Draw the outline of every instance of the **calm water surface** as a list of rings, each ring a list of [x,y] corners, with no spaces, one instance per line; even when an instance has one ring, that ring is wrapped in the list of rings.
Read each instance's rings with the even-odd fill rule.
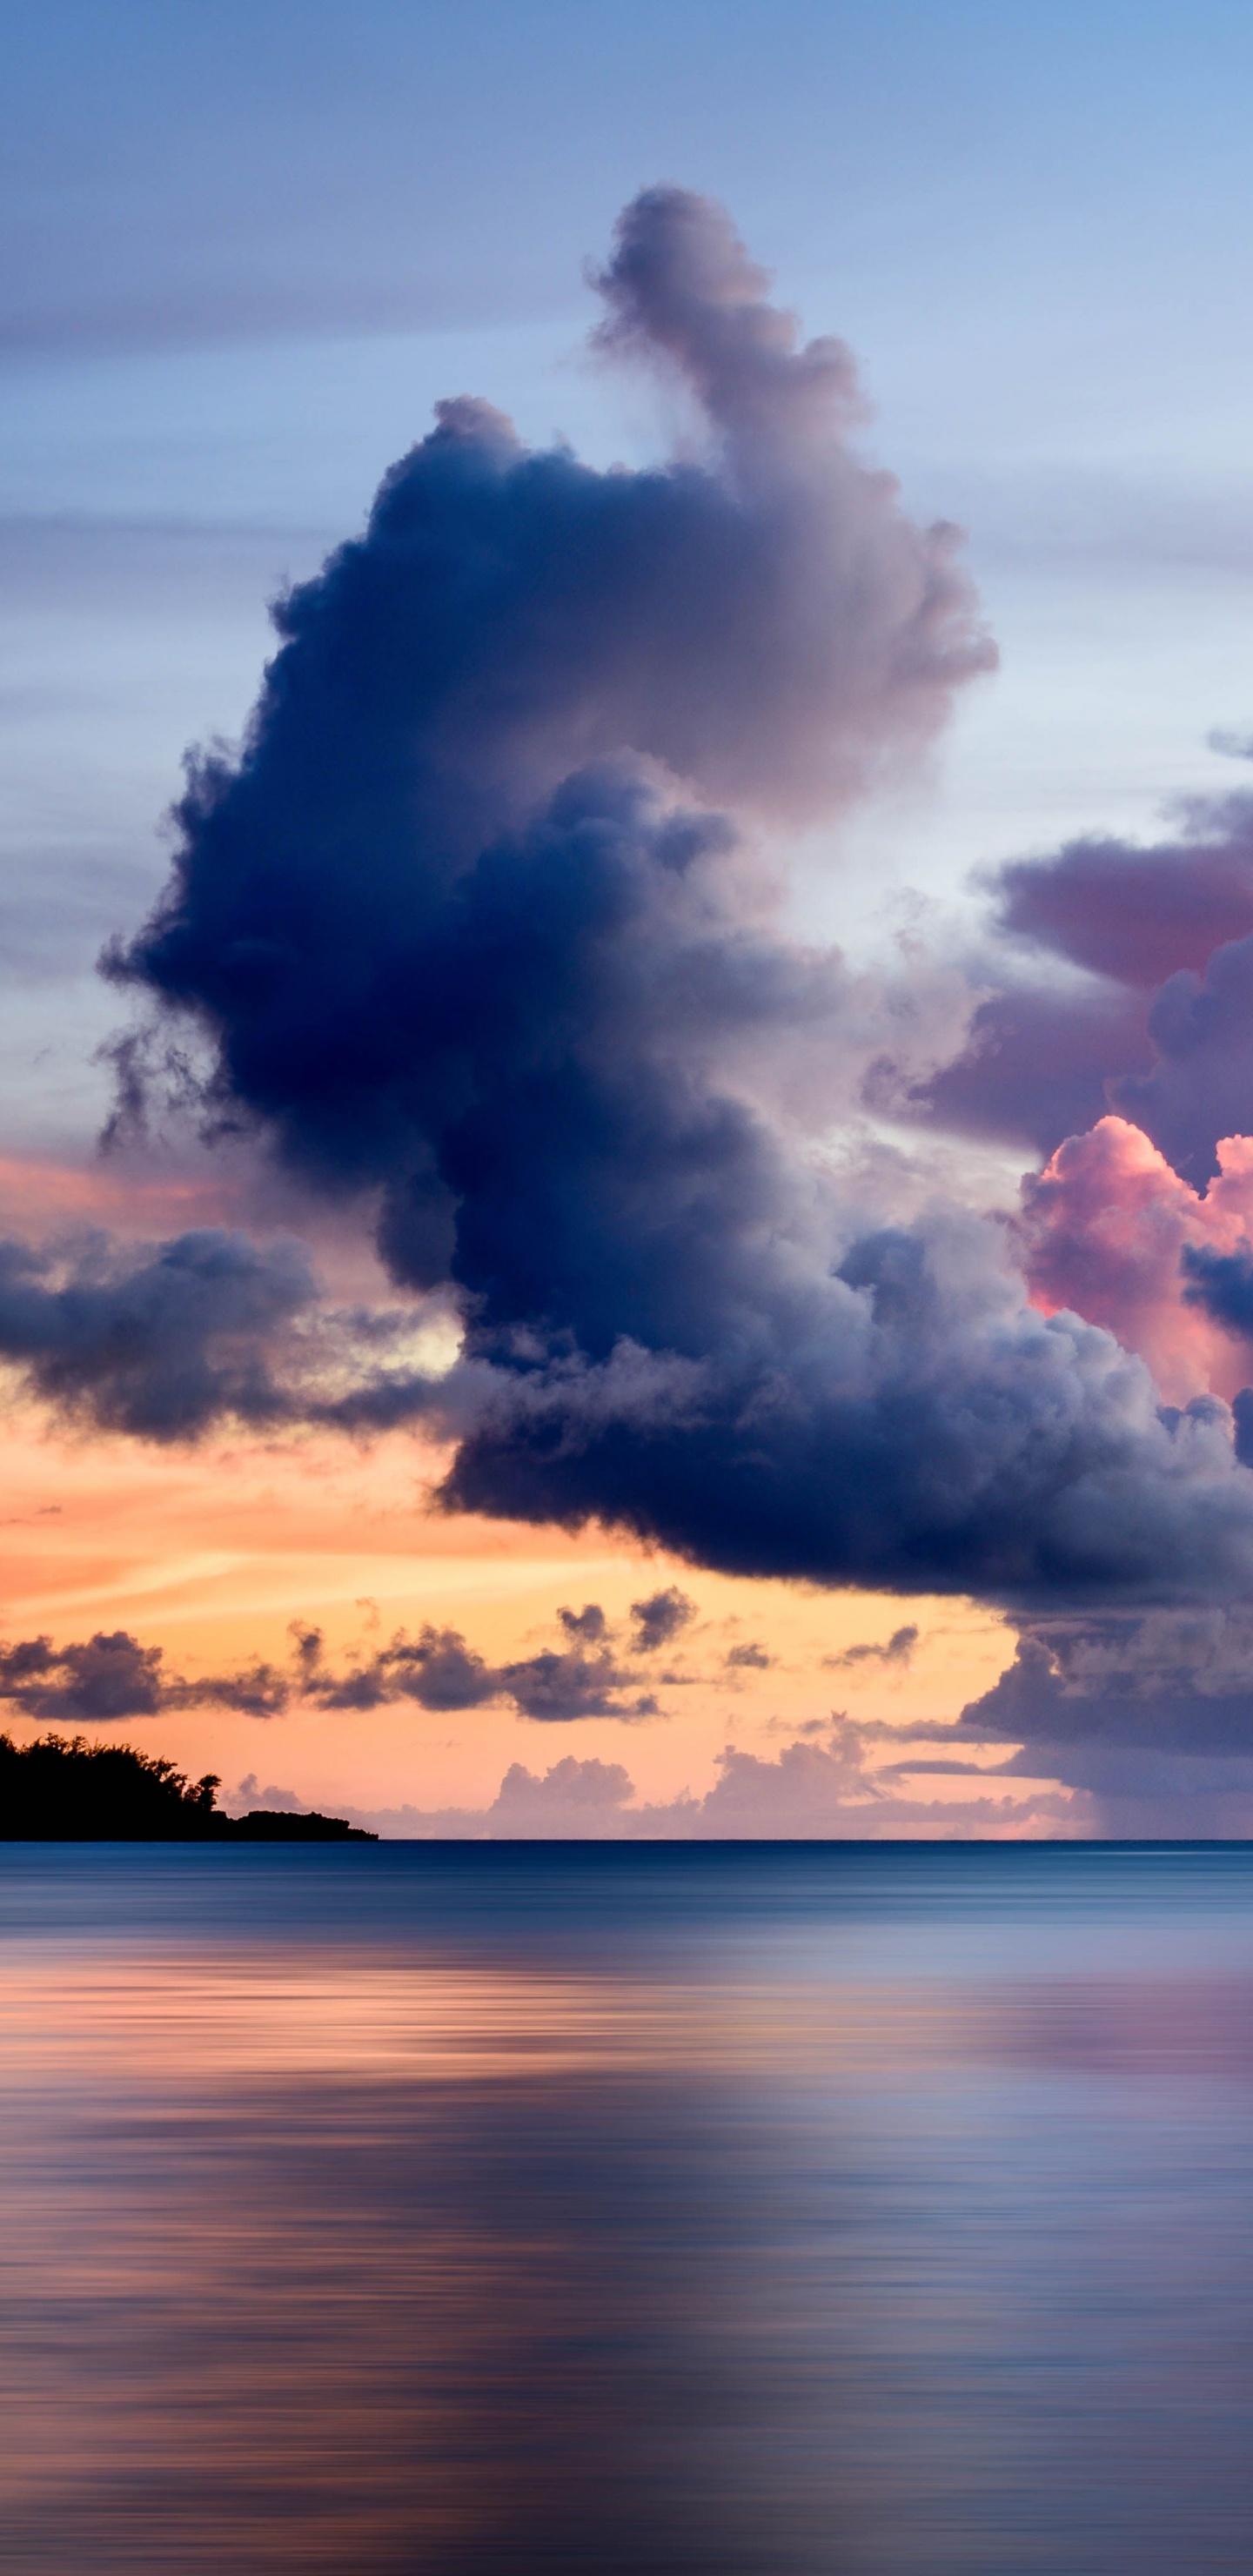
[[[1253,1853],[1244,1850],[392,1847],[333,1850],[0,1849],[0,2533],[0,2565],[22,2575],[565,2576],[1188,2576],[1253,2567]]]

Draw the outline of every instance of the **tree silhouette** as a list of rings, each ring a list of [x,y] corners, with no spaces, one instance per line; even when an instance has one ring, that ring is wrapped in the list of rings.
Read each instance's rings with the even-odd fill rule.
[[[220,1778],[210,1772],[193,1782],[169,1760],[125,1745],[90,1743],[82,1734],[71,1738],[49,1733],[22,1747],[0,1733],[0,1840],[111,1841],[224,1841],[231,1840],[334,1841],[378,1839],[338,1818],[255,1810],[239,1820],[227,1817],[215,1805]]]

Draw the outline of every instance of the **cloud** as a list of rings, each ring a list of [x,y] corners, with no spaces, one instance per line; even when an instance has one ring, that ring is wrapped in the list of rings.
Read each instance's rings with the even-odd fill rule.
[[[290,1690],[285,1676],[259,1660],[239,1671],[191,1683],[165,1669],[163,1648],[142,1645],[124,1630],[55,1648],[47,1636],[0,1646],[0,1699],[32,1720],[83,1723],[160,1715],[173,1709],[231,1707],[256,1716],[274,1716],[287,1706]]]
[[[771,1760],[729,1746],[720,1757],[718,1780],[702,1802],[701,1825],[705,1832],[730,1838],[806,1836],[836,1830],[854,1836],[874,1828],[881,1794],[865,1770],[857,1732],[845,1721],[835,1720],[824,1742],[793,1741]]]
[[[455,902],[476,920],[465,958],[446,952],[438,1003],[467,1038],[443,1068],[458,1109],[442,1143],[440,1188],[456,1194],[454,1271],[472,1306],[468,1348],[484,1401],[444,1488],[449,1505],[571,1523],[595,1514],[728,1569],[974,1589],[1245,1580],[1253,1505],[1216,1420],[1164,1424],[1151,1386],[1109,1341],[1062,1316],[1043,1322],[1025,1304],[998,1230],[952,1215],[848,1243],[857,1212],[748,1100],[710,1082],[718,1033],[752,1012],[792,1015],[799,969],[738,926],[714,937],[720,898],[707,829],[661,813],[637,786],[612,779],[571,789],[551,822],[472,871]],[[410,1217],[430,1250],[421,1194],[387,1219],[392,1258],[419,1263]],[[403,1383],[372,1407],[378,1421],[431,1401]],[[369,1393],[339,1418],[371,1419]]]
[[[1016,1744],[1001,1775],[1057,1778],[1086,1801],[1090,1831],[1115,1837],[1241,1838],[1253,1835],[1253,1618],[1244,1604],[1200,1611],[1048,1618],[1020,1623],[1014,1660],[995,1685],[961,1713],[959,1735]]]
[[[865,1766],[859,1730],[847,1721],[824,1722],[822,1741],[799,1735],[770,1760],[728,1746],[719,1757],[715,1785],[701,1798],[684,1792],[671,1801],[640,1804],[623,1766],[567,1757],[540,1776],[515,1763],[505,1776],[496,1798],[485,1807],[425,1811],[414,1807],[353,1813],[353,1820],[391,1837],[416,1839],[743,1840],[954,1838],[1082,1831],[1087,1805],[1058,1792],[1001,1788],[973,1799],[933,1802],[905,1797]]]
[[[141,1647],[127,1632],[98,1633],[88,1640],[54,1652],[49,1639],[41,1637],[0,1648],[0,1697],[37,1719],[92,1720],[154,1714],[163,1706],[162,1649]]]
[[[884,1227],[832,1164],[829,1126],[875,1012],[839,957],[786,938],[761,827],[831,813],[919,748],[990,656],[950,529],[919,530],[850,443],[858,409],[849,356],[835,341],[802,342],[717,206],[664,187],[628,207],[603,275],[601,349],[644,356],[682,386],[690,420],[681,455],[651,470],[594,472],[565,451],[530,454],[490,405],[458,399],[385,479],[366,529],[275,610],[280,641],[238,759],[218,751],[191,764],[170,883],[150,921],[107,970],[213,1058],[203,1097],[209,1122],[249,1131],[341,1208],[381,1206],[378,1244],[398,1283],[458,1300],[467,1354],[438,1401],[457,1450],[442,1488],[443,1507],[574,1526],[593,1518],[724,1570],[1012,1598],[1243,1588],[1253,1577],[1253,1490],[1220,1407],[1162,1414],[1149,1374],[1100,1330],[1029,1306],[1003,1229],[936,1206],[909,1227]],[[419,1375],[382,1371],[319,1416],[361,1426],[411,1418],[434,1400]],[[590,1658],[514,1675],[524,1700],[586,1705],[620,1687]]]
[[[617,1815],[634,1794],[626,1768],[594,1758],[582,1760],[567,1755],[540,1777],[518,1762],[507,1770],[490,1813],[493,1826],[499,1832],[552,1834],[592,1828]]]
[[[827,340],[801,347],[793,319],[774,310],[721,209],[678,190],[651,190],[627,210],[602,287],[611,308],[610,338],[661,357],[688,383],[706,428],[708,455],[641,472],[593,472],[564,450],[531,454],[489,404],[465,398],[439,406],[438,427],[385,478],[367,530],[275,610],[281,641],[237,767],[218,754],[195,763],[177,817],[182,843],[170,892],[140,939],[111,953],[111,972],[200,1017],[218,1049],[221,1096],[261,1120],[298,1165],[382,1180],[405,1197],[425,1174],[435,1236],[449,1213],[431,1157],[475,1046],[460,990],[439,1008],[441,965],[461,963],[477,925],[498,959],[482,1008],[488,1028],[501,981],[503,920],[464,877],[588,766],[629,759],[739,810],[806,815],[839,800],[943,721],[954,691],[992,659],[948,530],[917,530],[901,512],[891,479],[860,464],[848,445],[849,361]],[[692,821],[675,827],[670,863],[692,853]],[[526,977],[521,957],[509,1011],[515,1030]]]
[[[226,1811],[231,1813],[237,1809],[242,1813],[259,1809],[266,1813],[307,1813],[307,1803],[294,1792],[273,1783],[261,1788],[256,1772],[250,1772],[241,1779]]]
[[[1207,1397],[1164,1412],[1147,1371],[1103,1333],[1067,1313],[1043,1318],[1025,1306],[998,1233],[949,1216],[922,1228],[890,1230],[856,1244],[832,1277],[775,1276],[757,1314],[758,1349],[730,1339],[698,1359],[621,1342],[604,1361],[560,1357],[549,1368],[512,1375],[460,1448],[446,1491],[462,1507],[572,1523],[597,1514],[727,1571],[972,1591],[1012,1599],[1090,1592],[1172,1594],[1248,1587],[1249,1489],[1237,1467],[1225,1408]]]
[[[513,1700],[521,1715],[542,1722],[562,1722],[589,1717],[642,1717],[658,1714],[656,1698],[646,1693],[624,1700],[623,1691],[630,1688],[631,1677],[621,1668],[608,1648],[590,1655],[577,1648],[563,1651],[548,1650],[500,1667],[499,1686]]]
[[[101,1233],[82,1237],[62,1251],[0,1242],[0,1355],[21,1365],[39,1394],[68,1413],[87,1415],[100,1425],[158,1439],[185,1438],[227,1412],[258,1425],[280,1420],[286,1408],[267,1355],[314,1301],[315,1285],[302,1246],[285,1242],[263,1252],[238,1233],[203,1228],[148,1251],[119,1246]]]
[[[588,1644],[597,1644],[606,1637],[608,1625],[603,1609],[597,1603],[587,1603],[579,1613],[568,1607],[558,1608],[558,1620],[569,1638]]]
[[[962,1129],[1030,1142],[1047,1153],[1113,1108],[1141,1127],[1177,1171],[1199,1188],[1213,1175],[1218,1141],[1253,1129],[1253,1044],[1248,1035],[1253,973],[1253,794],[1185,801],[1175,836],[1146,846],[1102,836],[1076,840],[1052,855],[1015,861],[982,876],[995,901],[989,939],[972,965],[972,977],[986,986],[958,1055],[913,1086],[913,1099],[938,1120]]]
[[[492,1666],[455,1629],[424,1625],[415,1641],[399,1630],[389,1643],[355,1659],[338,1673],[323,1664],[320,1655],[302,1674],[303,1695],[317,1705],[364,1709],[406,1697],[431,1710],[450,1710],[481,1706],[493,1701],[511,1701],[519,1714],[538,1722],[566,1722],[589,1717],[632,1719],[656,1713],[656,1700],[638,1690],[638,1676],[615,1655],[600,1606],[591,1603],[579,1614],[563,1608],[558,1615],[569,1644]]]
[[[1203,1197],[1177,1174],[1139,1128],[1109,1116],[1087,1134],[1066,1140],[1039,1176],[1028,1176],[1022,1187],[1021,1237],[1033,1296],[1049,1310],[1068,1307],[1113,1331],[1124,1345],[1141,1353],[1171,1400],[1184,1403],[1209,1389],[1232,1397],[1248,1367],[1228,1336],[1239,1328],[1240,1288],[1253,1212],[1253,1139],[1232,1136],[1219,1142],[1216,1173]]]
[[[1141,993],[1110,985],[1076,987],[1027,981],[1011,957],[980,952],[970,971],[975,988],[994,982],[1003,988],[976,1001],[958,1053],[897,1094],[903,1108],[924,1113],[930,1123],[959,1134],[993,1138],[1050,1155],[1064,1138],[1088,1129],[1109,1110],[1109,1082],[1117,1073],[1149,1071],[1152,1064],[1147,1001]]]
[[[632,1604],[631,1617],[633,1623],[632,1650],[636,1653],[650,1653],[671,1642],[695,1618],[695,1605],[677,1586],[672,1585]]]
[[[775,1660],[758,1641],[745,1641],[730,1647],[725,1660],[727,1666],[733,1669],[757,1669],[762,1670],[771,1668]]]
[[[832,1669],[849,1669],[868,1662],[875,1662],[885,1665],[907,1665],[918,1642],[919,1632],[917,1624],[900,1625],[885,1643],[858,1643],[838,1654],[821,1658],[824,1667]]]
[[[1154,1002],[1148,1026],[1157,1057],[1150,1073],[1123,1076],[1109,1088],[1111,1101],[1150,1134],[1176,1169],[1202,1188],[1215,1171],[1218,1140],[1253,1130],[1253,940],[1252,936],[1225,943],[1211,955],[1202,973],[1184,967],[1165,981]]]
[[[1182,1292],[1185,1304],[1201,1308],[1228,1331],[1246,1338],[1253,1337],[1253,1250],[1245,1240],[1235,1251],[1220,1252],[1213,1244],[1184,1244],[1181,1259],[1186,1284]]]
[[[309,1422],[352,1429],[423,1417],[439,1423],[456,1416],[460,1382],[447,1357],[447,1316],[414,1304],[337,1310],[326,1304],[305,1246],[289,1238],[261,1248],[240,1231],[207,1226],[155,1245],[126,1242],[95,1228],[41,1246],[0,1239],[0,1358],[19,1368],[32,1392],[71,1420],[160,1442],[189,1440],[226,1420],[265,1430]]]
[[[479,1706],[500,1695],[500,1678],[477,1652],[469,1648],[460,1632],[425,1624],[415,1642],[400,1635],[378,1653],[368,1668],[369,1688],[379,1698],[409,1697],[428,1709],[447,1711]],[[354,1696],[359,1681],[355,1673],[343,1682],[312,1677],[312,1694],[329,1706],[361,1704]]]
[[[992,876],[1000,931],[1008,938],[1135,989],[1150,992],[1178,969],[1201,970],[1216,948],[1253,932],[1253,795],[1196,801],[1190,809],[1193,829],[1175,840],[1142,847],[1105,836],[1075,840],[1054,856],[1009,862]]]
[[[1253,1615],[1242,1606],[1186,1611],[1056,1615],[1019,1622],[1015,1659],[988,1692],[963,1710],[959,1727],[968,1734],[1048,1748],[1051,1757],[1068,1747],[1101,1745],[1183,1754],[1235,1755],[1253,1760]]]
[[[600,1716],[632,1723],[661,1713],[639,1670],[619,1656],[598,1606],[559,1615],[575,1642],[492,1665],[456,1629],[425,1623],[415,1637],[400,1629],[386,1644],[351,1654],[341,1667],[327,1661],[321,1630],[293,1623],[290,1661],[282,1668],[259,1660],[236,1672],[189,1680],[167,1669],[161,1647],[143,1645],[122,1630],[58,1648],[45,1636],[0,1647],[0,1698],[34,1718],[82,1721],[156,1715],[177,1709],[222,1707],[269,1719],[296,1705],[359,1712],[408,1700],[432,1712],[451,1712],[503,1702],[536,1723],[564,1723]]]

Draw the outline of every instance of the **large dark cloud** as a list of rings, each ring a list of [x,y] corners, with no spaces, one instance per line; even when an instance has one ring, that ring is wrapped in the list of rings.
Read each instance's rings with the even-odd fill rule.
[[[112,953],[111,971],[199,1014],[216,1043],[221,1100],[264,1119],[288,1156],[341,1177],[383,1180],[399,1210],[397,1254],[409,1272],[444,1267],[452,1250],[449,1186],[440,1164],[440,1132],[474,1091],[473,1052],[504,994],[515,1038],[550,958],[542,900],[531,943],[532,874],[543,872],[550,902],[578,887],[576,829],[588,799],[567,796],[526,867],[494,851],[587,763],[630,756],[739,809],[805,815],[850,792],[942,721],[955,686],[990,660],[948,530],[918,531],[901,512],[890,480],[859,463],[846,439],[853,394],[847,352],[828,340],[803,346],[718,210],[677,190],[652,190],[628,209],[604,280],[613,337],[645,349],[686,380],[703,420],[708,455],[648,472],[592,472],[564,450],[530,454],[489,405],[465,400],[442,405],[438,428],[385,478],[366,532],[275,610],[282,639],[237,765],[217,756],[195,763],[178,816],[181,844],[170,894],[138,941]],[[724,957],[716,991],[687,997],[702,1018],[761,1014],[760,970]],[[671,867],[727,833],[693,818],[672,826]],[[521,931],[526,952],[509,968],[509,941]],[[586,938],[566,952],[569,965],[586,963]]]
[[[904,1589],[949,1588],[1039,1600],[1055,1593],[1231,1591],[1249,1586],[1249,1486],[1234,1457],[1226,1408],[1205,1399],[1180,1412],[1160,1409],[1148,1372],[1102,1332],[1067,1314],[1046,1318],[1029,1308],[991,1228],[954,1221],[860,1241],[834,1275],[779,1261],[711,1352],[690,1358],[624,1338],[606,1360],[559,1354],[547,1366],[505,1373],[490,1408],[462,1444],[446,1489],[460,1506],[575,1522],[596,1512],[727,1571],[852,1579]]]
[[[989,661],[948,530],[920,532],[849,442],[857,411],[848,354],[835,342],[802,343],[716,207],[663,188],[628,207],[604,277],[604,346],[642,352],[681,385],[691,418],[682,460],[652,471],[593,473],[564,451],[534,456],[484,404],[458,401],[385,480],[366,531],[278,608],[280,642],[240,756],[199,762],[178,811],[175,873],[152,920],[109,970],[162,1012],[195,1020],[212,1053],[209,1116],[252,1126],[316,1182],[380,1197],[379,1243],[398,1281],[455,1291],[467,1324],[464,1434],[443,1490],[447,1506],[574,1524],[595,1516],[729,1570],[1004,1595],[1245,1587],[1253,1574],[1253,1483],[1237,1465],[1221,1407],[1163,1416],[1146,1372],[1103,1333],[1028,1308],[1001,1230],[938,1213],[907,1230],[872,1228],[823,1155],[856,998],[841,960],[785,940],[752,835],[765,817],[797,821],[829,809],[934,729],[958,684]],[[447,1397],[389,1378],[336,1418],[394,1420]],[[588,1645],[571,1681],[587,1707],[601,1686]],[[544,1701],[548,1664],[516,1688]]]

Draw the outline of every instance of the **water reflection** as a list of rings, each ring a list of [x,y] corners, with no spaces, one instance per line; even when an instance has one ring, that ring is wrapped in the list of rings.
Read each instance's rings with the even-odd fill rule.
[[[1248,2567],[1253,2506],[1253,1855],[1065,1853],[514,1855],[8,1852],[0,1885],[2,2565],[15,2571],[477,2576],[653,2571],[670,2576],[1169,2576]]]

